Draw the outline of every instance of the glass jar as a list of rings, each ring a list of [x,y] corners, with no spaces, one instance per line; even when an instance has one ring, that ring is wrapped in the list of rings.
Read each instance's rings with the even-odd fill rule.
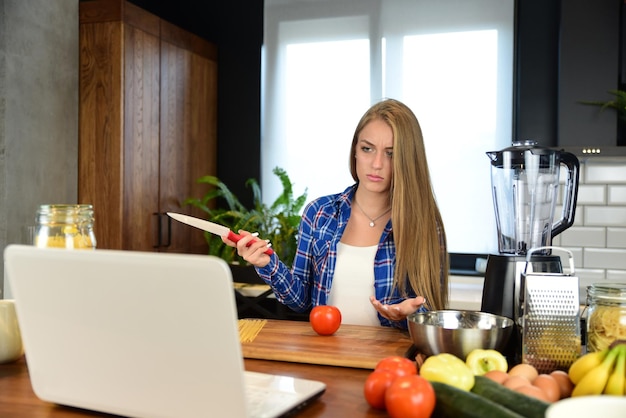
[[[626,283],[596,283],[587,288],[587,352],[601,351],[606,348],[615,340],[626,339]]]
[[[47,247],[51,247],[71,249],[96,249],[96,241],[93,229],[94,219],[92,205],[86,204],[78,204],[74,205],[66,204],[55,204],[53,205],[41,205],[37,211],[34,241],[34,246],[42,248]]]

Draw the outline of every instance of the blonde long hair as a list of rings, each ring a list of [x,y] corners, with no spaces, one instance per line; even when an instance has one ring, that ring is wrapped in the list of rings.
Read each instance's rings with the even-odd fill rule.
[[[393,175],[390,193],[392,210],[393,234],[396,250],[394,285],[403,295],[407,295],[407,285],[418,295],[424,296],[430,309],[446,309],[448,302],[448,275],[449,265],[445,232],[440,212],[435,199],[429,172],[421,128],[415,115],[405,104],[393,99],[385,99],[371,107],[362,117],[355,130],[350,153],[350,171],[354,180],[358,182],[355,157],[356,148],[359,134],[368,123],[374,120],[382,120],[391,127],[394,139],[393,150]]]

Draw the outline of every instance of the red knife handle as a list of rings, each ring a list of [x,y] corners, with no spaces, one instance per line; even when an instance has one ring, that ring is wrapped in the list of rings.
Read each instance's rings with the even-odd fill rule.
[[[242,238],[242,236],[235,233],[231,231],[230,230],[227,236],[227,237],[230,241],[237,242]],[[274,251],[270,248],[268,248],[264,253],[268,255],[272,255]],[[250,241],[247,246],[249,247],[252,243],[258,241],[258,239],[253,239],[255,240]]]

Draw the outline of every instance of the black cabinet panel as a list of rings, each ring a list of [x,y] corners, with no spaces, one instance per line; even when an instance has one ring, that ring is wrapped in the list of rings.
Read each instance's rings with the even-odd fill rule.
[[[617,113],[611,109],[601,112],[599,107],[584,105],[580,101],[605,101],[613,98],[608,91],[617,89],[619,80],[619,48],[620,0],[563,0],[561,6],[561,25],[558,110],[558,134],[560,146],[615,146],[617,138]]]
[[[516,4],[516,63],[514,121],[514,137],[519,140],[528,139],[533,139],[543,146],[557,146],[558,74],[559,23],[560,0],[518,0]]]
[[[580,149],[584,147],[615,147],[617,143],[617,116],[613,110],[600,111],[599,107],[581,104],[581,101],[604,101],[614,98],[607,92],[619,88],[620,11],[623,0],[518,0],[516,18],[516,49],[515,122],[514,131],[516,139],[536,139],[541,145]]]

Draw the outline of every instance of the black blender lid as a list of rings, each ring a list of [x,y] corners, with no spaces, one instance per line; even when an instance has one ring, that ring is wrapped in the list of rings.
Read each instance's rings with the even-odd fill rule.
[[[510,166],[521,166],[525,165],[527,157],[526,153],[529,152],[536,156],[549,158],[554,156],[559,153],[556,150],[539,146],[535,140],[525,140],[521,141],[514,141],[511,146],[499,151],[486,152],[492,161],[492,165],[500,167],[504,165],[504,161],[508,161]],[[546,160],[545,164],[549,165],[550,161]]]

